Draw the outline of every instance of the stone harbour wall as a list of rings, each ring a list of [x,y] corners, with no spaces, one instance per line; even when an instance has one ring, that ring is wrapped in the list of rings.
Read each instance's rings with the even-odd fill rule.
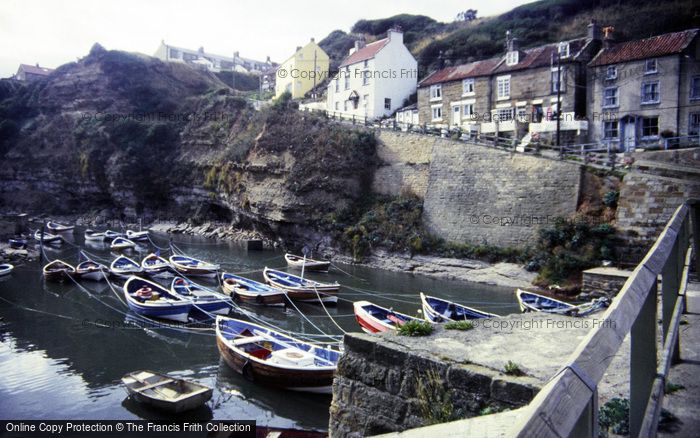
[[[488,244],[506,247],[521,247],[530,243],[536,238],[538,229],[543,225],[552,224],[557,216],[567,217],[576,212],[582,183],[583,169],[579,164],[513,153],[490,148],[457,142],[446,142],[433,150],[424,207],[423,219],[430,231],[446,240],[458,243]]]
[[[601,297],[605,297],[614,298],[620,291],[632,272],[610,267],[601,267],[587,270],[582,273],[582,295],[579,295],[579,300]]]
[[[382,164],[375,171],[373,183],[373,191],[382,194],[396,196],[406,192],[412,193],[423,199],[427,186],[432,151],[434,146],[444,141],[444,139],[422,135],[384,130],[375,131],[378,139],[377,154]]]

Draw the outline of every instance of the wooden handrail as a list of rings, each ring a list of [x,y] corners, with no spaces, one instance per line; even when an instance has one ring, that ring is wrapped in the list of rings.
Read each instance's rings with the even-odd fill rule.
[[[679,315],[682,310],[682,299],[678,298],[686,284],[690,257],[690,212],[692,207],[694,220],[697,216],[698,202],[691,201],[678,207],[654,245],[636,268],[603,316],[610,324],[603,324],[589,333],[572,354],[568,364],[548,382],[527,407],[528,411],[514,427],[510,436],[527,437],[597,436],[597,386],[626,336],[631,332],[630,391],[630,436],[651,436],[658,421],[665,377],[677,348]],[[657,279],[662,273],[664,277],[662,285],[663,299],[667,308],[664,312],[664,350],[662,368],[657,369],[656,337]],[[698,237],[696,233],[694,237],[697,245]]]

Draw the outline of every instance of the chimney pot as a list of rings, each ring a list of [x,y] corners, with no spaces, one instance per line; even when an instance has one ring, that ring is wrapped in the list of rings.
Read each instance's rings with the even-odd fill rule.
[[[614,30],[614,26],[608,26],[603,28],[603,35],[604,33],[603,42],[603,48],[607,49],[611,47],[615,44]]]
[[[313,37],[311,37],[310,40],[310,42],[313,42],[311,43],[315,42],[315,38]]]
[[[591,20],[587,27],[588,28],[587,39],[590,41],[598,41],[602,40],[602,33],[600,27],[595,19],[591,19]]]

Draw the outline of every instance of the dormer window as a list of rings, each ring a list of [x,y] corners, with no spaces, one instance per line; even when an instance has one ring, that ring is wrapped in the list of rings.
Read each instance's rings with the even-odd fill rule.
[[[649,59],[645,61],[645,74],[654,74],[658,73],[657,59]]]
[[[606,70],[605,80],[613,80],[617,78],[617,67],[615,66],[608,66]]]
[[[435,84],[437,85],[432,85],[430,88],[430,100],[432,101],[437,100],[441,100],[442,99],[441,88],[441,84]]]
[[[570,55],[570,48],[569,43],[563,42],[559,44],[558,49],[559,56],[562,58],[568,58]]]
[[[509,67],[510,66],[516,65],[519,61],[519,52],[517,51],[511,51],[506,54],[506,63]]]

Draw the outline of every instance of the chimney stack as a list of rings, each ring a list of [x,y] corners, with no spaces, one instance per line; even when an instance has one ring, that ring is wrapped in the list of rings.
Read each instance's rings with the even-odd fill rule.
[[[313,37],[311,37],[310,40],[310,42],[314,43],[315,42],[315,38]]]
[[[608,26],[603,28],[603,47],[604,49],[608,49],[612,47],[615,43],[616,42],[614,36],[614,27],[612,26]]]
[[[302,48],[302,46],[297,46],[296,49],[297,52],[301,50]]]
[[[512,36],[511,30],[507,30],[506,35],[506,51],[509,52],[518,51],[518,40]]]
[[[398,25],[394,25],[389,29],[387,33],[387,37],[390,41],[394,41],[403,44],[403,32],[402,27]]]
[[[595,19],[591,19],[591,20],[587,27],[588,31],[587,36],[588,41],[602,41],[602,34],[600,26],[597,23]]]

